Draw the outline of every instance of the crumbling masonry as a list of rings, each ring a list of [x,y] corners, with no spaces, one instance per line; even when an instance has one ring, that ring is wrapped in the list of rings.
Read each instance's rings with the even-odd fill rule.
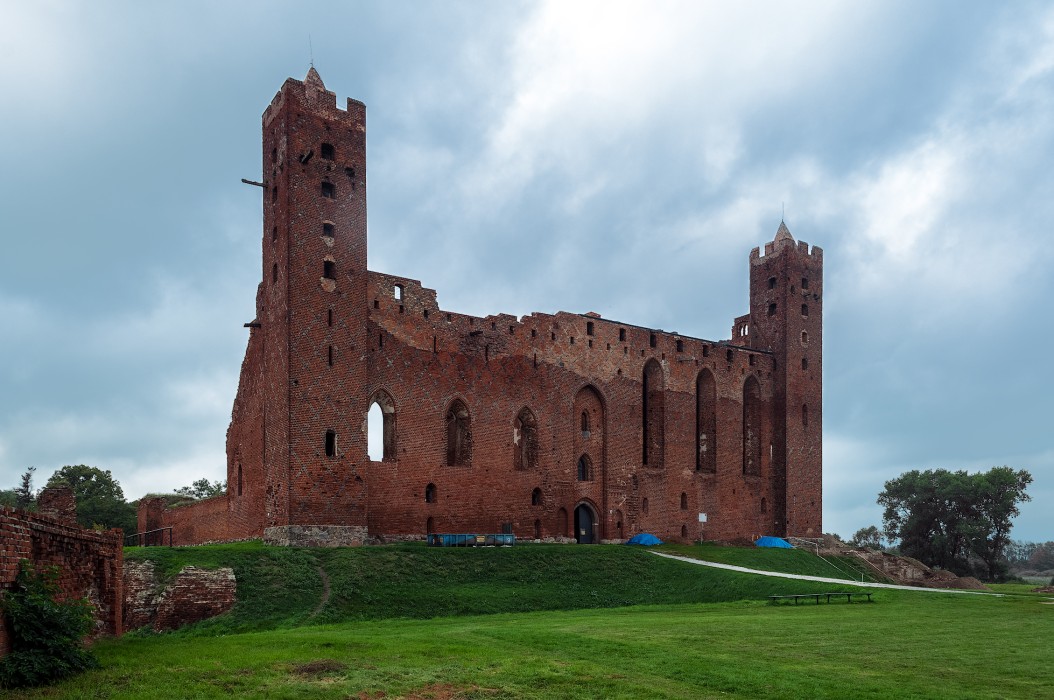
[[[672,540],[735,540],[762,534],[814,536],[821,534],[822,335],[823,251],[795,240],[782,222],[773,241],[750,252],[750,312],[734,320],[731,340],[708,341],[620,323],[592,313],[473,316],[446,311],[419,281],[367,270],[365,105],[350,98],[343,110],[312,67],[304,81],[287,80],[263,115],[263,273],[227,441],[228,491],[222,496],[171,510],[155,499],[139,506],[140,531],[172,526],[176,544],[260,537],[283,544],[358,544],[370,539],[420,538],[427,532],[510,532],[528,539],[622,540],[644,530]],[[383,410],[384,448],[380,462],[367,458],[367,411],[375,402]]]

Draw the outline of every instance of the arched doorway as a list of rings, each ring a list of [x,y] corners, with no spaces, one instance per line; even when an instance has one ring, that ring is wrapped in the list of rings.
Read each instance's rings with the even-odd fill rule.
[[[594,529],[595,529],[596,517],[592,508],[588,504],[582,503],[574,511],[574,528],[576,542],[580,544],[591,544],[595,542]]]

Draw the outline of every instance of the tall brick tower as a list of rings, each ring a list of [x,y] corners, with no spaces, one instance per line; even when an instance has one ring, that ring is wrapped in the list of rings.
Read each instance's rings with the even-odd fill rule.
[[[772,526],[775,533],[804,537],[821,536],[822,427],[822,335],[823,249],[794,239],[785,223],[781,222],[774,240],[764,246],[764,256],[757,247],[750,253],[750,346],[773,352],[775,363],[773,444],[771,449],[773,490]]]
[[[334,545],[362,541],[367,521],[365,488],[366,442],[360,425],[366,400],[363,355],[366,349],[367,287],[365,105],[348,98],[346,111],[337,107],[335,94],[327,90],[313,66],[303,81],[288,79],[263,114],[264,211],[263,282],[258,300],[258,320],[263,339],[263,478],[266,485],[265,518],[268,539],[293,545],[321,540]]]

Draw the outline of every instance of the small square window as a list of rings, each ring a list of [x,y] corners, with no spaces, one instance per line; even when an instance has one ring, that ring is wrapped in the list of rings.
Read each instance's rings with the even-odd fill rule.
[[[777,282],[777,278],[775,277],[770,277],[768,280],[768,287],[771,291],[771,289],[775,289]]]
[[[808,278],[803,277],[801,281],[801,288],[804,290],[809,288],[809,282]]]
[[[328,160],[333,160],[335,156],[335,149],[333,145],[328,143],[323,143],[321,146],[321,158]]]
[[[323,197],[330,199],[335,199],[335,189],[333,183],[329,182],[321,182],[321,193]]]

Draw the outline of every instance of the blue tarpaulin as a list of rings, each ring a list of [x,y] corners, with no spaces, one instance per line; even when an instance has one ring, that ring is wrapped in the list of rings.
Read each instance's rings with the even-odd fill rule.
[[[794,548],[791,544],[785,540],[777,537],[768,536],[764,536],[755,541],[755,545],[759,547],[784,548]]]
[[[641,533],[634,536],[625,543],[629,545],[636,545],[649,546],[661,544],[663,542],[653,535],[648,533]]]

